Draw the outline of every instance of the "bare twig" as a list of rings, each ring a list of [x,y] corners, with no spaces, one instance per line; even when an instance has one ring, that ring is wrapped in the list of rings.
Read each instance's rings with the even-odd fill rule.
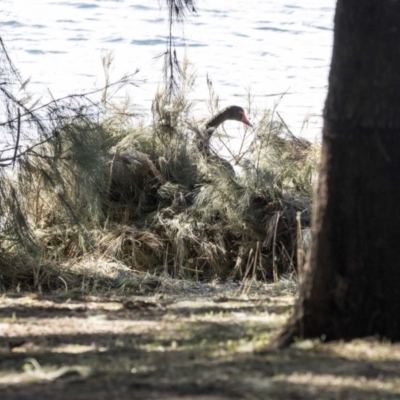
[[[281,216],[281,212],[279,211],[276,219],[275,226],[273,242],[273,278],[275,283],[279,282],[278,281],[278,273],[276,259],[276,244],[277,230],[279,222],[280,216]]]
[[[21,127],[21,121],[20,110],[18,107],[18,115],[17,132],[17,136],[16,141],[14,154],[12,162],[13,168],[14,168],[18,150],[19,146],[20,135]]]

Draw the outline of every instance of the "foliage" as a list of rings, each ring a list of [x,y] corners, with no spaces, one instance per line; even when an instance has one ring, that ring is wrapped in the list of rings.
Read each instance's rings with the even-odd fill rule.
[[[183,22],[186,18],[187,12],[196,13],[195,0],[165,0],[168,12],[168,17],[169,33],[167,39],[167,48],[164,57],[164,81],[166,85],[166,97],[170,102],[176,94],[179,93],[179,83],[184,71],[182,71],[181,65],[178,59],[175,44],[173,30],[174,24]]]

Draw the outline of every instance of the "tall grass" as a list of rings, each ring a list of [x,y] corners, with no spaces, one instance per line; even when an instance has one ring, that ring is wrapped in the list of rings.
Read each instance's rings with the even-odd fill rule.
[[[128,273],[160,275],[197,279],[229,278],[277,280],[280,274],[297,272],[298,232],[310,225],[311,197],[319,146],[293,136],[274,110],[253,115],[255,130],[241,130],[242,138],[239,145],[232,148],[228,133],[221,128],[211,143],[212,152],[205,155],[198,143],[205,138],[193,115],[194,104],[187,100],[194,81],[185,62],[179,84],[172,98],[167,88],[156,93],[153,108],[153,122],[149,127],[135,121],[128,103],[117,105],[104,91],[101,103],[86,108],[87,112],[82,113],[83,102],[68,107],[62,102],[52,102],[53,124],[47,128],[45,139],[39,134],[29,138],[30,151],[20,154],[13,164],[14,168],[4,175],[0,186],[3,230],[0,258],[0,283],[5,287],[21,286],[43,290],[79,287],[85,282],[102,282],[107,286],[125,286]],[[211,109],[218,110],[219,102],[209,81]],[[232,165],[240,172],[234,175]]]

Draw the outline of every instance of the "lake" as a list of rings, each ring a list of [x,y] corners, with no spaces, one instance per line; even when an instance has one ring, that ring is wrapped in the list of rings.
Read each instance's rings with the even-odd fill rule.
[[[191,98],[198,100],[196,111],[201,118],[207,116],[206,102],[208,97],[206,79],[207,73],[212,80],[214,89],[221,99],[221,107],[233,104],[246,106],[248,91],[253,97],[253,105],[261,108],[272,108],[281,98],[277,109],[293,132],[310,138],[319,137],[322,124],[321,114],[326,95],[333,36],[334,0],[256,0],[240,3],[224,0],[216,1],[198,0],[198,15],[189,15],[184,26],[174,28],[179,59],[186,53],[196,72],[197,79]],[[160,10],[158,1],[114,0],[2,0],[0,10],[2,37],[14,62],[21,72],[23,79],[31,77],[30,90],[36,94],[47,94],[49,89],[54,96],[83,92],[103,85],[104,79],[101,58],[107,51],[113,51],[115,58],[112,76],[115,80],[124,73],[131,73],[138,69],[137,79],[141,86],[130,88],[130,94],[142,115],[149,116],[151,102],[162,79],[162,61],[157,57],[165,51],[168,31],[165,8]]]

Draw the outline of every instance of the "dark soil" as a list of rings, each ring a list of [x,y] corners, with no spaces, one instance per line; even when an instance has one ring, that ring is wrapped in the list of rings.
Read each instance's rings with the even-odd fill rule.
[[[0,300],[0,391],[2,400],[110,399],[216,399],[400,399],[400,347],[378,342],[374,339],[347,343],[300,342],[291,348],[283,351],[267,350],[267,344],[288,317],[294,299],[292,295],[265,291],[250,297],[215,291],[199,295],[181,293],[174,295],[133,296],[99,295],[83,296],[66,293],[49,296],[26,294],[4,294]]]

